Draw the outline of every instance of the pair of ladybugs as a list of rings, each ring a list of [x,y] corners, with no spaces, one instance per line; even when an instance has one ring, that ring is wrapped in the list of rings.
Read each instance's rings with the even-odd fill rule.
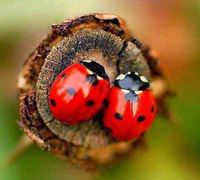
[[[67,124],[74,124],[92,119],[98,112],[103,111],[103,123],[105,127],[111,130],[111,133],[114,138],[120,140],[130,140],[138,137],[146,131],[151,125],[157,111],[155,99],[151,92],[148,88],[149,84],[147,80],[144,76],[140,76],[137,72],[129,72],[126,74],[120,74],[116,79],[111,88],[109,79],[103,67],[95,61],[80,61],[82,62],[73,64],[65,69],[58,75],[51,88],[49,96],[49,103],[51,111],[54,117],[61,122]]]

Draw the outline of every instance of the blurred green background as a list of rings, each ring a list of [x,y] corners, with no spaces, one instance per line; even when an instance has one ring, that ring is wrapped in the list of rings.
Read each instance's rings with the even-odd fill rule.
[[[136,179],[139,180],[156,179],[172,180],[170,179],[183,180],[200,179],[200,66],[199,55],[200,45],[200,0],[170,0],[166,1],[162,0],[125,0],[121,1],[117,0],[72,0],[74,1],[60,0],[55,1],[47,0],[0,0],[0,124],[0,180],[35,180],[46,179],[51,180],[55,179],[86,180],[94,179],[99,180],[103,179],[128,180]],[[146,148],[139,147],[127,158],[109,167],[105,167],[101,169],[98,175],[92,175],[77,168],[70,164],[59,159],[48,153],[42,151],[35,145],[32,146],[12,164],[7,167],[2,163],[16,145],[19,138],[22,134],[21,130],[17,127],[16,122],[19,117],[17,99],[16,79],[19,72],[25,59],[46,34],[50,29],[51,23],[59,23],[65,19],[91,12],[104,12],[113,13],[119,15],[125,19],[130,29],[140,40],[149,44],[159,52],[160,62],[168,77],[169,81],[169,86],[177,93],[176,97],[169,99],[170,110],[175,122],[173,125],[168,122],[164,118],[158,117],[150,131],[146,134],[147,144]]]

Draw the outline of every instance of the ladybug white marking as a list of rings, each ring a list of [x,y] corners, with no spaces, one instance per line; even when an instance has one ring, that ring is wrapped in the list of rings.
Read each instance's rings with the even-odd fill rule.
[[[130,91],[131,90],[121,89],[125,94],[128,94]]]
[[[90,75],[95,74],[87,68],[86,69],[88,74]]]
[[[147,82],[149,81],[145,78],[147,77],[141,76],[140,76],[140,78],[143,82]]]
[[[90,60],[84,60],[83,62],[89,63],[93,62]]]
[[[126,75],[124,74],[119,74],[121,75],[117,76],[116,80],[123,80],[124,79]]]
[[[103,80],[103,78],[97,75],[97,79],[99,80]]]
[[[136,95],[137,94],[138,95],[142,93],[144,91],[134,91]]]

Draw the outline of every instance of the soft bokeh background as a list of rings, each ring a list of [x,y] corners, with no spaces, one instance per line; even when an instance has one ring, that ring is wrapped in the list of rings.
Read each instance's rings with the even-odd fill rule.
[[[131,180],[162,179],[167,180],[176,179],[187,180],[200,179],[200,60],[199,62],[200,54],[200,0],[170,0],[166,1],[162,0],[125,0],[121,1],[117,0],[72,0],[74,1],[60,0],[55,1],[47,0],[0,0],[0,179],[5,180],[37,180],[42,179],[46,180],[59,179],[82,180],[93,179],[102,180],[100,179]],[[141,40],[149,44],[159,52],[160,62],[164,69],[169,79],[169,86],[178,93],[176,97],[169,99],[170,108],[175,122],[173,125],[169,123],[163,118],[158,117],[152,128],[146,135],[148,146],[144,149],[140,147],[135,149],[131,156],[110,167],[103,167],[98,175],[94,176],[77,168],[66,162],[60,160],[48,153],[42,151],[35,145],[30,148],[12,164],[6,167],[2,163],[16,145],[19,138],[22,134],[16,124],[16,120],[19,119],[17,100],[16,79],[24,60],[50,29],[51,24],[60,22],[64,19],[92,12],[107,12],[116,14],[122,16],[126,21],[132,32]]]

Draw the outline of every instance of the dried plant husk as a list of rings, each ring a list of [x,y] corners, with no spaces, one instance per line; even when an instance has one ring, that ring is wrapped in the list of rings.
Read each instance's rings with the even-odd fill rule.
[[[165,100],[170,91],[166,88],[166,80],[158,64],[157,58],[152,55],[152,50],[148,47],[142,44],[134,37],[129,32],[124,22],[120,17],[110,14],[104,14],[98,13],[86,15],[65,21],[60,24],[52,25],[52,30],[31,54],[25,62],[18,79],[20,111],[21,119],[17,122],[24,132],[37,144],[42,148],[70,161],[85,169],[94,169],[99,165],[107,164],[130,152],[138,142],[138,138],[132,141],[122,142],[117,141],[112,138],[107,130],[102,126],[99,115],[90,121],[77,124],[78,125],[65,125],[56,120],[52,115],[48,106],[48,95],[51,85],[59,73],[68,66],[73,63],[86,59],[94,60],[103,65],[111,81],[120,73],[124,73],[128,71],[136,71],[142,75],[145,75],[151,82],[151,88],[157,100],[160,112],[168,116]]]

